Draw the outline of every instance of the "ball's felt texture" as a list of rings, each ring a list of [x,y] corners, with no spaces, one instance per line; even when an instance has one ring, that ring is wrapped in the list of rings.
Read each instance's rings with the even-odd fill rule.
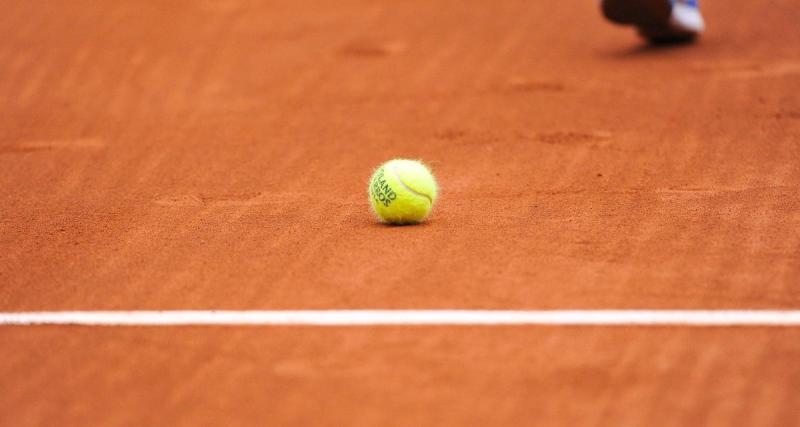
[[[393,224],[412,224],[421,222],[427,218],[437,198],[438,188],[434,177],[429,169],[419,161],[403,159],[394,159],[383,164],[374,173],[370,181],[368,192],[373,210],[382,221]]]

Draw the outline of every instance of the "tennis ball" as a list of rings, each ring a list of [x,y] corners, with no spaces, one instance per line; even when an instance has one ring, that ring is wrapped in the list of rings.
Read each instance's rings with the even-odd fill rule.
[[[437,198],[438,188],[434,177],[429,169],[419,161],[403,159],[394,159],[383,164],[373,173],[368,190],[370,201],[375,212],[382,221],[393,224],[410,224],[422,222],[429,214]]]

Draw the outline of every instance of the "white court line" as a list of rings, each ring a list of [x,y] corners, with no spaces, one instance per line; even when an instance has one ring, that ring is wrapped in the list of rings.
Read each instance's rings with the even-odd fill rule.
[[[65,311],[43,312],[0,312],[0,325],[78,325],[101,326],[174,326],[199,325],[328,326],[428,325],[545,325],[621,326],[650,325],[699,326],[765,326],[788,327],[800,326],[800,310],[790,311],[762,310],[324,310],[206,311]]]

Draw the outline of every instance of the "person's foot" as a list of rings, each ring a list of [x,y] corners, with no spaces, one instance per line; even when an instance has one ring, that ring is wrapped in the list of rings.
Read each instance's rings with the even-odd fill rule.
[[[601,0],[601,8],[605,17],[611,21],[619,24],[636,26],[642,36],[655,43],[671,43],[693,41],[704,29],[704,21],[700,13],[697,0]]]

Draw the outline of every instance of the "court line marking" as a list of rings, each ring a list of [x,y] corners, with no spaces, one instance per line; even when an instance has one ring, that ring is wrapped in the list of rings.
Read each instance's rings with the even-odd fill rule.
[[[389,326],[396,325],[467,326],[530,325],[553,326],[732,326],[764,326],[787,327],[800,326],[800,310],[521,310],[249,310],[239,311],[217,310],[174,310],[170,311],[53,311],[31,312],[0,312],[0,325],[75,325],[98,326],[242,326],[250,325],[273,326]]]

